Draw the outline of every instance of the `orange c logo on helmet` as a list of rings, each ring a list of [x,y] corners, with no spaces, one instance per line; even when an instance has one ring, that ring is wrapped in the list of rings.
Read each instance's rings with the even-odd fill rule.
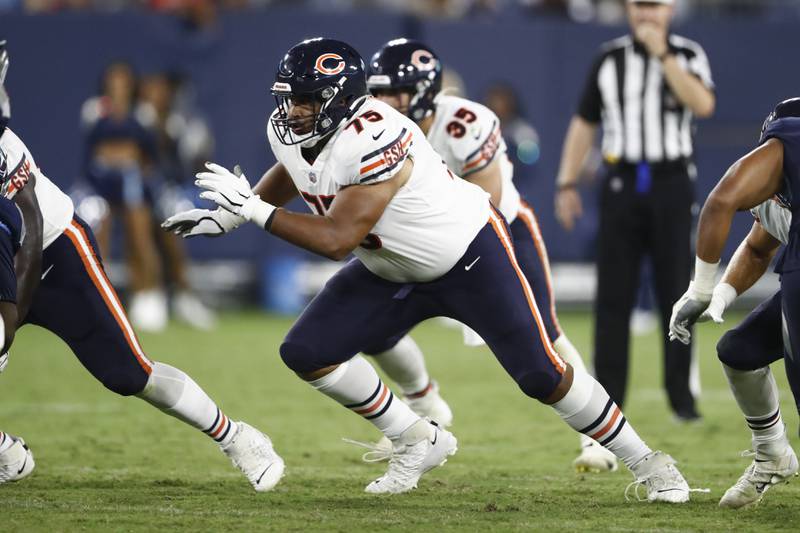
[[[433,54],[429,51],[422,49],[420,49],[413,52],[411,56],[411,64],[420,71],[428,71],[432,70],[436,67],[437,61]]]
[[[334,75],[343,71],[346,65],[346,63],[340,55],[333,53],[327,53],[319,56],[316,61],[315,66],[315,70],[326,75]],[[325,66],[326,60],[330,66],[332,61],[336,61],[336,65],[331,68]]]

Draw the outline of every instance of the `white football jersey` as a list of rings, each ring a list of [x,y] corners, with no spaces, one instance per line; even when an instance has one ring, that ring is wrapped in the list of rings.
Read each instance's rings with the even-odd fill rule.
[[[788,237],[792,219],[792,215],[790,210],[782,206],[779,202],[774,199],[770,199],[749,210],[753,216],[767,232],[784,245],[788,244]]]
[[[325,215],[339,191],[349,186],[380,183],[397,175],[407,158],[413,162],[413,171],[407,183],[397,192],[364,242],[352,252],[373,274],[394,282],[430,281],[443,275],[454,266],[489,219],[490,209],[488,194],[479,187],[457,178],[448,169],[415,123],[389,106],[371,97],[365,97],[349,121],[344,121],[311,165],[302,157],[300,145],[286,146],[279,141],[271,125],[267,125],[269,142],[278,161],[286,168],[302,197],[315,214]]]
[[[31,175],[35,174],[36,181],[35,194],[41,211],[43,222],[43,250],[59,237],[72,220],[74,209],[71,199],[46,177],[36,164],[30,152],[18,136],[7,128],[0,138],[0,149],[6,154],[8,176],[0,191],[7,199],[12,199],[17,192],[27,184]]]
[[[513,166],[507,155],[507,147],[501,133],[499,118],[488,108],[478,103],[465,99],[440,93],[435,100],[435,118],[427,135],[429,141],[433,147],[444,159],[449,168],[463,178],[474,172],[483,169],[496,159],[500,158],[502,181],[501,199],[498,208],[510,224],[516,218],[520,208],[520,195],[513,183]]]

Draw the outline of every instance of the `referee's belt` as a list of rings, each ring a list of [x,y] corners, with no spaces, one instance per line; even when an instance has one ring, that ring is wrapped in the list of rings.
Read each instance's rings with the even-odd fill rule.
[[[604,161],[606,166],[620,173],[628,173],[626,172],[636,173],[638,168],[642,163],[646,163],[653,175],[660,175],[686,171],[691,163],[691,160],[687,158],[681,158],[672,160],[653,162],[631,162],[623,160],[615,160],[605,156]]]

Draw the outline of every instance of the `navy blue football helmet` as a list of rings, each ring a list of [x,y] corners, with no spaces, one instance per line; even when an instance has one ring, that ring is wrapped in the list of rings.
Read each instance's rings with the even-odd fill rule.
[[[773,122],[780,119],[790,117],[800,117],[800,97],[795,97],[783,101],[777,104],[772,112],[767,117],[763,123],[761,130],[759,141],[759,145],[764,142],[764,136],[768,127]]]
[[[304,147],[314,146],[318,140],[334,130],[351,115],[355,100],[367,95],[365,69],[362,58],[354,48],[341,41],[324,38],[315,38],[303,41],[291,48],[280,62],[271,92],[276,98],[278,110],[271,120],[272,126],[280,141],[287,145],[300,144]],[[306,128],[309,118],[293,119],[288,116],[291,102],[306,99],[319,103],[320,107],[313,117],[313,128],[307,133],[295,133],[296,129]]]
[[[417,41],[402,38],[390,41],[384,45],[372,56],[368,68],[367,86],[373,94],[382,90],[404,90],[412,93],[407,113],[410,118],[417,122],[430,115],[434,109],[433,100],[442,89],[442,63],[431,48]]]

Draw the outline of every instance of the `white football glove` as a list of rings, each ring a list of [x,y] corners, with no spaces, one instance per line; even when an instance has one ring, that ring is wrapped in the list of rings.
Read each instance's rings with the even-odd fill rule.
[[[687,290],[673,306],[669,327],[669,340],[677,340],[684,344],[689,344],[691,336],[690,328],[708,307],[711,300],[711,295],[697,292],[694,288],[694,282],[692,282]]]
[[[218,237],[233,230],[245,222],[245,219],[222,208],[219,208],[213,211],[205,209],[193,209],[175,214],[167,219],[161,224],[162,228],[185,238],[200,236]]]
[[[738,296],[736,289],[728,283],[720,283],[713,289],[712,297],[707,309],[698,318],[697,322],[703,322],[711,320],[719,325],[724,322],[723,315],[725,311]]]
[[[9,354],[10,353],[6,352],[1,355],[0,356],[0,373],[2,373],[5,369],[8,363],[9,358]]]
[[[252,192],[249,182],[244,174],[237,175],[222,166],[213,163],[207,162],[206,167],[209,171],[197,173],[195,185],[206,190],[200,194],[201,198],[213,201],[223,208],[245,219],[253,222],[264,228],[276,208],[270,204],[262,201],[259,196]]]

